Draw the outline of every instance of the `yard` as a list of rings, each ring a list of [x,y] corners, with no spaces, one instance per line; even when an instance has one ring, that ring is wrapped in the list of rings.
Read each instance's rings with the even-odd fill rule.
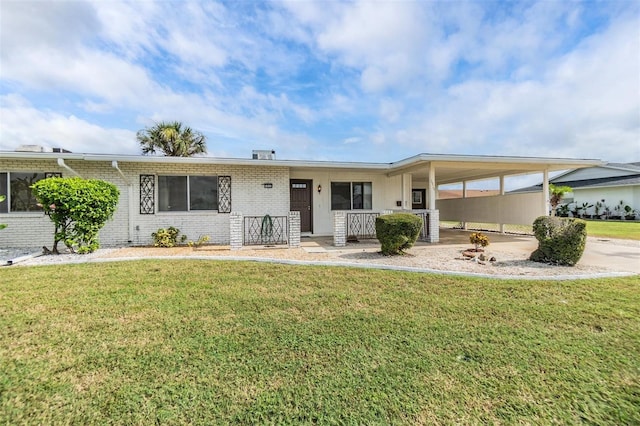
[[[603,238],[614,238],[621,239],[640,240],[640,221],[593,220],[584,219],[587,223],[587,232],[588,236]],[[478,229],[494,231],[498,231],[500,225],[496,224],[489,224],[473,223],[469,225],[469,229]],[[507,225],[507,232],[522,233],[532,233],[532,228],[521,225]],[[441,225],[450,228],[458,226],[460,222],[448,221],[441,221]]]
[[[589,236],[603,237],[606,238],[614,238],[640,240],[640,221],[616,221],[594,220],[586,220],[587,224],[587,232]]]
[[[576,281],[498,281],[350,268],[289,266],[244,262],[150,260],[146,261],[42,267],[0,268],[0,424],[226,424],[442,424],[511,423],[542,424],[640,424],[640,281],[639,277]]]

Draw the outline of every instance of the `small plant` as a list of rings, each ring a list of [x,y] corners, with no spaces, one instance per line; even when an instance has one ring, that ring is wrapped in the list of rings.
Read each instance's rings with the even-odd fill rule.
[[[489,238],[484,234],[480,232],[475,232],[471,234],[470,235],[470,241],[475,247],[475,251],[479,251],[480,247],[484,248],[485,247],[489,245]]]
[[[381,244],[381,252],[385,255],[392,255],[401,254],[404,250],[412,247],[419,235],[423,225],[422,219],[414,214],[404,213],[396,213],[377,217],[375,223],[376,235]]]
[[[162,228],[158,229],[155,233],[151,233],[154,240],[154,247],[162,247],[169,248],[178,245],[178,236],[180,233],[179,229],[172,227],[167,228]],[[186,242],[187,237],[185,234],[180,237],[180,243]]]
[[[200,235],[197,241],[194,241],[190,240],[187,244],[190,248],[196,249],[207,243],[210,239],[211,238],[207,235]]]
[[[594,205],[587,202],[584,202],[581,207],[582,213],[581,217],[583,217],[583,218],[587,216],[587,213],[588,209],[594,207]]]
[[[563,205],[559,205],[556,209],[556,215],[560,217],[568,217],[569,213],[569,205],[567,204],[561,204]]]
[[[614,218],[621,219],[626,218],[626,216],[632,212],[632,208],[629,206],[625,204],[624,200],[620,200],[620,202],[614,208],[614,212],[615,212],[613,216]]]
[[[572,203],[575,204],[573,208],[570,209],[570,211],[572,215],[572,217],[576,218],[580,217],[580,216],[582,208],[583,207],[579,206],[576,202]]]
[[[604,206],[603,202],[599,201],[598,200],[594,206],[595,218],[600,218],[601,214],[601,212],[604,208]],[[604,201],[603,199],[602,201]]]
[[[0,195],[0,202],[3,202],[5,200],[5,196],[4,195]],[[5,224],[0,224],[0,230],[5,228],[8,226]]]

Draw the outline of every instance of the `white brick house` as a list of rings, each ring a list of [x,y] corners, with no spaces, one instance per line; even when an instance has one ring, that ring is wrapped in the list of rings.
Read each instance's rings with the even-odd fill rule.
[[[36,206],[27,185],[48,176],[77,176],[106,180],[116,185],[121,193],[116,213],[100,233],[101,244],[107,246],[152,244],[151,234],[159,228],[175,226],[192,240],[201,235],[209,235],[213,243],[230,244],[230,213],[240,213],[246,216],[286,216],[292,211],[300,211],[300,229],[304,235],[334,235],[335,212],[378,213],[394,210],[440,210],[440,217],[458,220],[458,216],[492,216],[506,223],[531,223],[534,218],[546,211],[547,199],[543,192],[512,198],[504,193],[480,202],[476,199],[440,200],[436,203],[437,185],[541,170],[547,177],[549,171],[594,166],[602,163],[596,160],[435,155],[422,154],[393,163],[362,163],[197,157],[190,158],[83,154],[60,152],[0,152],[0,195],[6,195],[8,199],[0,204],[0,222],[9,226],[0,232],[0,247],[29,247],[50,245],[53,237],[53,225]],[[509,215],[495,211],[494,205],[504,206]]]

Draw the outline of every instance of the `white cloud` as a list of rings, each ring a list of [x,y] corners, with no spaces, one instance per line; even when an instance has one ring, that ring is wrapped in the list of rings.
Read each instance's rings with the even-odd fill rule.
[[[139,152],[134,132],[125,129],[113,128],[106,128],[86,121],[72,115],[67,116],[51,111],[41,111],[30,106],[24,98],[14,95],[0,97],[0,113],[3,123],[0,129],[0,150],[13,150],[22,144],[64,148],[76,152],[134,154]]]

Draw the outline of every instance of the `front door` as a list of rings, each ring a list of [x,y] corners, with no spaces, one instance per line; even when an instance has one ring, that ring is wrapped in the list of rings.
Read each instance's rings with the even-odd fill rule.
[[[422,209],[426,209],[426,190],[424,189],[412,189],[412,209],[417,210]]]
[[[313,232],[312,188],[312,180],[292,179],[290,182],[290,211],[300,211],[301,232]]]

